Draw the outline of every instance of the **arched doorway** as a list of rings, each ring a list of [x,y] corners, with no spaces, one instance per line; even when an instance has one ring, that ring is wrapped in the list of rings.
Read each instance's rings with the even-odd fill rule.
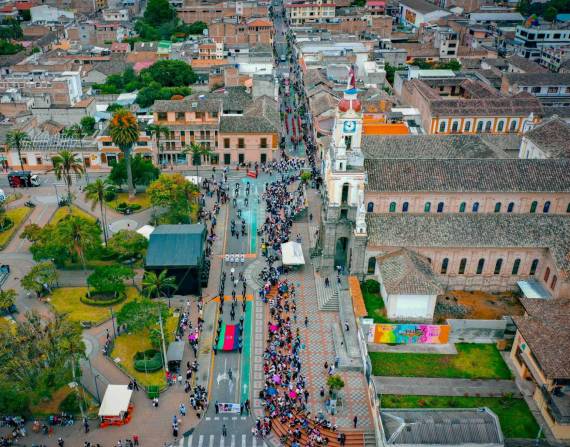
[[[347,256],[348,242],[348,238],[342,237],[337,240],[335,248],[335,252],[334,261],[335,263],[333,267],[340,266],[344,269],[347,265]]]
[[[367,270],[367,274],[373,274],[375,273],[376,265],[376,258],[377,257],[373,256],[369,258],[368,263]]]

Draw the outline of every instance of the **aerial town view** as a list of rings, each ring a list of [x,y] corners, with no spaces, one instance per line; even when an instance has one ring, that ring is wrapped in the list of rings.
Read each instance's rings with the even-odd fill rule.
[[[570,447],[570,0],[0,0],[0,447]]]

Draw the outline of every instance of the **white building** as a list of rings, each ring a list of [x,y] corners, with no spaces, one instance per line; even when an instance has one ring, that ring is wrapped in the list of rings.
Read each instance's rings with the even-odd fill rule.
[[[570,41],[570,29],[568,24],[564,24],[560,26],[545,25],[537,27],[532,26],[528,27],[521,25],[516,27],[515,37],[514,41],[516,54],[526,58],[535,59],[540,58],[542,48],[567,46]]]
[[[424,0],[401,0],[399,7],[399,19],[401,24],[417,29],[421,24],[426,23],[434,22],[444,17],[451,15],[451,12],[442,9],[435,5]]]
[[[335,17],[335,3],[321,0],[316,0],[313,2],[299,2],[297,1],[289,3],[285,5],[286,15],[292,25],[301,25],[307,23],[317,23],[325,19],[329,19]]]
[[[570,125],[555,115],[549,119],[539,124],[524,134],[519,151],[519,158],[527,159],[534,158],[544,159],[549,158],[570,158]]]
[[[30,8],[31,18],[31,22],[35,24],[41,24],[58,23],[62,21],[74,19],[74,13],[70,11],[65,10],[52,7],[48,5],[42,5]]]

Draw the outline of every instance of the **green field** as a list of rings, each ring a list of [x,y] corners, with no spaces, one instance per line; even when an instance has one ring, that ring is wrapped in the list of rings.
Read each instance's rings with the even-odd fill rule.
[[[7,217],[12,220],[13,224],[9,229],[0,233],[0,250],[4,249],[9,243],[12,238],[28,216],[31,213],[31,209],[26,207],[19,207],[15,208],[9,209],[5,212]]]

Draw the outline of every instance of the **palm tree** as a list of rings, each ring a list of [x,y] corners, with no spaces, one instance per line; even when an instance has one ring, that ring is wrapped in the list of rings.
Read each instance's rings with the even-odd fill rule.
[[[131,199],[135,197],[135,192],[133,184],[131,162],[131,152],[133,144],[138,141],[139,135],[139,126],[135,116],[129,111],[125,109],[119,109],[114,114],[110,124],[110,135],[113,141],[120,149],[124,154],[126,162],[127,178],[129,198]]]
[[[22,145],[24,141],[29,141],[29,137],[27,133],[23,131],[19,130],[12,130],[6,134],[6,144],[9,149],[16,149],[17,151],[21,169],[23,171],[24,169],[22,157],[21,153]]]
[[[155,272],[149,271],[145,272],[142,282],[143,290],[148,297],[159,297],[168,295],[169,301],[169,308],[170,306],[170,292],[176,290],[177,286],[175,276],[167,276],[168,274],[166,268],[157,275]]]
[[[86,269],[85,252],[86,249],[93,246],[95,240],[98,236],[89,231],[89,225],[87,225],[85,220],[77,216],[72,215],[61,221],[60,225],[63,225],[63,233],[68,241],[71,241],[70,249],[70,256],[77,255],[83,266],[84,270]]]
[[[190,153],[192,154],[193,163],[195,164],[196,168],[196,177],[200,176],[199,175],[198,170],[198,166],[201,165],[202,158],[208,158],[214,153],[209,147],[191,142],[190,146],[186,146],[183,150],[183,153],[187,154]]]
[[[85,169],[78,158],[78,154],[72,152],[68,150],[61,150],[52,158],[53,169],[52,167],[58,181],[63,179],[68,191],[68,202],[70,211],[71,213],[71,203],[72,201],[71,188],[73,181],[72,174],[76,174],[79,179],[83,173]]]
[[[166,126],[159,124],[151,124],[146,127],[146,131],[150,136],[155,138],[157,147],[158,154],[162,153],[162,149],[160,143],[161,136],[164,136],[165,138],[169,137],[170,133],[170,129]],[[159,169],[162,165],[159,156]]]
[[[89,182],[89,178],[85,163],[85,160],[83,150],[83,140],[87,135],[83,127],[79,124],[75,124],[64,130],[64,134],[65,136],[78,139],[79,141],[81,156],[83,167],[86,177],[86,181]]]
[[[114,190],[114,186],[109,181],[98,178],[93,183],[86,184],[85,191],[85,196],[88,201],[91,202],[91,210],[94,210],[97,205],[100,205],[101,221],[105,244],[106,246],[108,239],[107,235],[106,214],[104,211],[105,194]]]

